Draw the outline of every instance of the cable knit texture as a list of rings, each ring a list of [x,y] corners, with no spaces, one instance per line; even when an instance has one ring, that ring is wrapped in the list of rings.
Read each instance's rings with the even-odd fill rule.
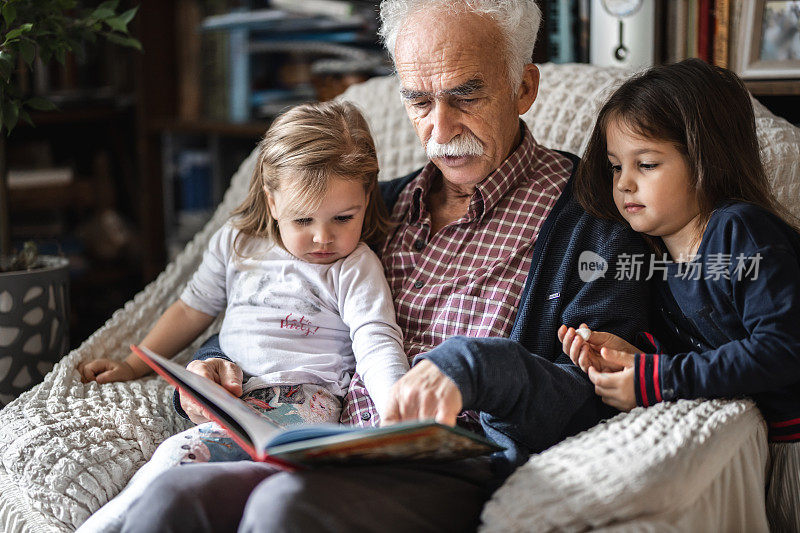
[[[171,406],[171,390],[162,379],[151,377],[132,382],[103,385],[81,383],[76,369],[77,363],[102,356],[125,358],[129,344],[139,341],[179,293],[197,267],[211,234],[223,224],[232,209],[244,198],[254,164],[254,153],[242,163],[215,215],[159,277],[113,315],[103,327],[59,362],[41,383],[0,410],[0,530],[7,532],[71,531],[119,491],[165,438],[187,427]],[[763,494],[764,471],[758,466],[745,473],[747,464],[761,465],[767,456],[763,422],[751,402],[671,402],[619,416],[535,456],[507,481],[484,510],[484,529],[488,531],[577,530],[613,524],[613,530],[648,527],[657,529],[671,513],[685,509],[708,518],[718,512],[699,509],[695,502],[707,500],[709,490]],[[538,101],[524,117],[536,139],[545,146],[581,154],[602,99],[630,72],[587,65],[560,65],[542,64]],[[405,174],[427,162],[399,99],[395,78],[376,78],[349,89],[343,97],[355,102],[366,114],[377,142],[382,180]],[[800,131],[756,103],[757,121],[765,164],[779,199],[800,217]],[[746,518],[755,530],[763,529],[755,510]],[[205,336],[180,355],[184,361]],[[684,524],[706,523],[685,519]]]

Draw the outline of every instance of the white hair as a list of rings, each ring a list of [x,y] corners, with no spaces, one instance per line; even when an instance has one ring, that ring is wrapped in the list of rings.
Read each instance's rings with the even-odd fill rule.
[[[541,21],[541,12],[535,0],[383,0],[380,5],[381,26],[379,33],[393,61],[395,61],[395,47],[399,31],[404,21],[412,14],[427,8],[435,8],[454,14],[468,12],[487,16],[496,22],[506,45],[505,53],[508,78],[514,88],[521,82],[525,65],[532,62],[532,53]]]

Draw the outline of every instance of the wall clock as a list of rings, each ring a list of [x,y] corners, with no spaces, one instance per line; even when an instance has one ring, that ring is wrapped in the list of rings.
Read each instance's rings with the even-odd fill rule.
[[[619,37],[619,43],[614,52],[614,57],[619,61],[623,61],[628,57],[629,51],[628,47],[623,43],[623,19],[636,14],[642,6],[644,0],[602,0],[603,8],[611,15],[618,19]]]

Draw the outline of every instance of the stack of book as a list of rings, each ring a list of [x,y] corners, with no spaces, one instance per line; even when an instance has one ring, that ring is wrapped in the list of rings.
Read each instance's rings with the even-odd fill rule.
[[[715,65],[727,68],[734,68],[737,64],[736,54],[740,47],[736,42],[744,1],[718,0],[669,0],[666,4],[666,31],[665,62],[672,63],[691,57],[697,57]]]

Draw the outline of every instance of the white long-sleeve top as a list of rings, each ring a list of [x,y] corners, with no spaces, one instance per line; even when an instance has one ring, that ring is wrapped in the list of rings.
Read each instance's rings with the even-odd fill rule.
[[[303,261],[266,239],[250,238],[241,257],[234,253],[233,246],[238,231],[229,222],[213,235],[201,264],[179,298],[191,307],[213,317],[225,310],[219,341],[223,352],[244,371],[244,392],[269,385],[310,383],[319,384],[338,396],[345,395],[354,368],[358,370],[380,414],[384,414],[389,388],[410,368],[403,349],[402,333],[396,322],[392,298],[379,258],[362,242],[350,255],[331,264],[314,264]]]

